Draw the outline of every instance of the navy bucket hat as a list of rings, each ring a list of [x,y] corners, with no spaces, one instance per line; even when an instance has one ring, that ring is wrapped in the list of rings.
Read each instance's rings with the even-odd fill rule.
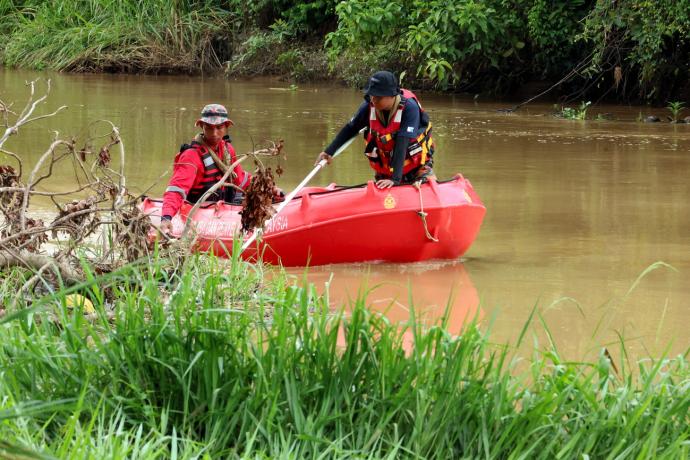
[[[400,90],[397,79],[394,74],[388,71],[378,71],[371,76],[365,89],[365,95],[370,96],[395,96],[399,94]]]

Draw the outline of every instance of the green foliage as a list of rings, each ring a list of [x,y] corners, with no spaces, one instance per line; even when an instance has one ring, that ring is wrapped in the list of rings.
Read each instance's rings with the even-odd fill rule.
[[[247,22],[248,29],[254,28],[263,29],[267,28],[278,21],[283,21],[292,36],[311,35],[324,32],[324,27],[335,21],[335,8],[339,0],[315,0],[307,1],[285,0],[258,0],[254,1],[236,0],[230,0],[227,8],[231,11],[241,13]],[[215,1],[220,7],[224,7],[223,2]]]
[[[585,120],[588,108],[591,104],[591,101],[584,102],[583,100],[578,108],[564,107],[561,110],[557,115],[559,117],[571,120]]]
[[[524,81],[543,78],[561,79],[581,63],[588,66],[585,73],[575,72],[579,81],[566,83],[583,86],[588,93],[607,93],[613,90],[628,98],[636,90],[646,98],[657,99],[677,93],[687,84],[690,56],[690,0],[639,1],[635,0],[588,2],[584,0],[564,1],[534,0],[392,0],[346,0],[337,7],[338,29],[328,36],[326,43],[332,62],[341,59],[346,51],[365,53],[374,45],[386,46],[391,56],[414,74],[433,83],[438,88],[470,88],[509,90]]]
[[[278,32],[256,32],[252,34],[241,44],[232,60],[228,61],[225,69],[227,74],[242,73],[251,68],[253,73],[267,73],[274,68],[276,60],[276,51],[282,48],[284,36]]]
[[[404,62],[398,52],[392,49],[389,43],[383,43],[381,44],[373,45],[364,52],[355,48],[350,48],[339,54],[333,55],[329,50],[329,70],[343,80],[348,84],[353,87],[363,88],[371,74],[382,69],[397,69],[404,68]]]
[[[303,57],[301,52],[298,50],[289,50],[282,53],[276,58],[276,64],[281,67],[283,73],[290,75],[294,79],[301,79],[307,70],[302,61]]]
[[[332,56],[341,57],[344,50],[358,50],[367,51],[375,44],[387,47],[391,56],[401,56],[406,68],[412,71],[417,76],[432,82],[436,87],[444,89],[488,75],[493,75],[492,81],[510,80],[520,73],[520,69],[515,65],[521,61],[528,40],[526,18],[522,9],[524,1],[494,0],[487,1],[465,0],[443,1],[439,0],[377,1],[350,0],[340,4],[336,10],[339,19],[338,30],[328,37],[327,46]]]
[[[340,0],[314,0],[307,2],[292,2],[294,5],[285,10],[282,16],[292,27],[298,35],[304,35],[313,34],[317,32],[323,33],[324,28],[335,21],[335,9]]]
[[[676,123],[679,121],[681,112],[683,111],[685,103],[678,101],[668,102],[667,108],[671,113],[673,122]]]
[[[239,49],[241,62],[256,58],[254,43],[248,35],[258,35],[256,43],[280,42],[297,37],[319,33],[335,18],[335,0],[318,0],[310,2],[286,1],[258,1],[182,0],[171,2],[156,0],[114,2],[110,0],[63,0],[56,2],[0,0],[0,35],[3,39],[0,52],[6,65],[65,70],[96,70],[197,72],[204,69],[219,68],[230,60],[232,52]]]
[[[61,0],[54,2],[35,0],[0,0],[0,58],[7,65],[66,70],[146,71],[194,72],[204,69],[237,68],[237,62],[257,62],[255,72],[286,72],[291,76],[323,75],[322,59],[304,49],[324,46],[332,74],[352,84],[360,84],[370,72],[384,68],[408,72],[410,84],[459,91],[506,93],[535,80],[557,81],[567,76],[557,89],[591,99],[614,95],[623,99],[640,98],[653,103],[671,100],[687,92],[690,75],[690,0],[568,0],[307,0],[179,0],[172,2],[161,0]],[[281,54],[295,50],[302,53],[301,66],[270,63]],[[263,59],[251,39],[257,34],[256,43],[281,43]]]
[[[529,34],[529,42],[534,52],[534,63],[541,71],[543,76],[561,78],[564,72],[568,70],[568,66],[575,66],[580,55],[574,44],[577,35],[582,32],[583,25],[580,20],[588,13],[586,1],[582,0],[574,0],[563,2],[556,2],[548,0],[534,0],[527,13],[527,27]]]
[[[614,2],[603,0],[598,0],[586,19],[582,39],[591,46],[595,54],[590,71],[596,74],[607,70],[614,66],[620,66],[625,74],[630,75],[631,88],[647,99],[663,99],[688,81],[688,61],[690,57],[690,0],[622,0]]]
[[[278,21],[270,32],[263,32],[255,31],[236,49],[234,57],[227,62],[225,71],[227,75],[257,75],[276,74],[288,77],[292,80],[301,81],[317,78],[327,73],[327,63],[323,52],[321,48],[306,46],[295,48],[290,46],[289,35],[285,33],[283,28],[284,22]]]
[[[405,26],[406,16],[403,14],[406,2],[397,0],[341,1],[336,8],[338,23],[338,29],[326,35],[325,43],[330,69],[352,86],[362,87],[371,73],[384,68],[397,69],[401,60],[400,32]]]
[[[341,2],[335,9],[338,16],[338,30],[327,35],[325,43],[329,50],[329,57],[335,60],[343,51],[350,50],[357,52],[364,52],[368,47],[389,43],[388,50],[394,53],[397,38],[404,20],[402,2],[395,0],[376,0],[362,1],[358,0]]]
[[[503,11],[499,14],[490,2],[481,2],[473,0],[454,1],[450,2],[438,0],[429,1],[416,0],[413,6],[412,23],[407,32],[404,43],[406,49],[413,59],[418,61],[416,72],[436,82],[437,86],[445,89],[449,82],[455,82],[463,76],[463,71],[472,75],[488,68],[498,70],[502,68],[502,59],[508,57],[517,49],[524,47],[524,42],[513,38],[510,28],[512,18],[510,12]]]

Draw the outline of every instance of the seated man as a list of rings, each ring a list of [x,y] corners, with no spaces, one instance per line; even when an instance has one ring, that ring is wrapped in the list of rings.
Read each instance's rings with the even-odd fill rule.
[[[219,104],[209,104],[204,107],[195,125],[202,128],[203,132],[197,135],[190,144],[184,144],[175,157],[172,176],[163,197],[162,214],[160,230],[168,235],[172,230],[171,219],[179,210],[184,200],[195,203],[225,175],[218,163],[222,161],[227,167],[236,160],[236,153],[227,134],[227,129],[234,124],[228,117],[227,109]],[[253,177],[237,164],[227,181],[245,191]],[[229,202],[241,197],[241,192],[230,186],[223,186],[208,197],[209,201],[223,200]]]

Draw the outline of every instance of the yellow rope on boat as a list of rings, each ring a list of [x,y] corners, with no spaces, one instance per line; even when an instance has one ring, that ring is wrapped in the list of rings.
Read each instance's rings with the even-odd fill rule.
[[[421,191],[421,185],[422,181],[420,180],[413,183],[413,185],[419,193],[420,203],[420,209],[417,213],[422,220],[423,225],[426,236],[429,240],[435,242],[439,242],[439,240],[431,235],[428,229],[426,218],[428,214],[424,212],[422,192]]]

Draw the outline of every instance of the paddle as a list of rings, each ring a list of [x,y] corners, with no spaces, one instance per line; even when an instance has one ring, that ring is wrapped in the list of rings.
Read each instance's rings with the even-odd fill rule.
[[[300,182],[295,189],[286,196],[284,200],[277,208],[274,214],[269,221],[281,212],[285,207],[296,195],[318,172],[321,169],[327,165],[327,160],[322,158],[310,173]],[[240,253],[244,252],[256,239],[258,235],[262,230],[262,227],[256,227],[253,232],[250,238],[242,245]],[[344,143],[332,156],[333,159],[346,149],[354,140],[357,136],[365,131],[367,127],[365,127],[354,136]]]

